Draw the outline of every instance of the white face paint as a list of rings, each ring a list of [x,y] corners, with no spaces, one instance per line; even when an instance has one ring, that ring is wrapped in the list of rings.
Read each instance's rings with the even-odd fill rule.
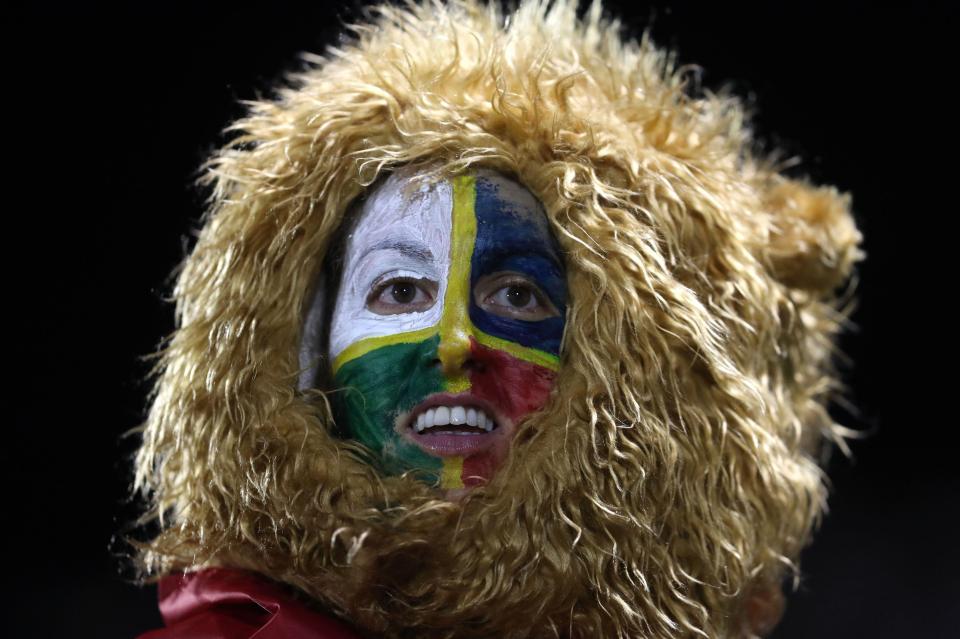
[[[411,473],[434,486],[456,490],[485,482],[505,459],[516,423],[545,404],[555,377],[564,322],[566,291],[562,262],[539,202],[522,186],[490,171],[476,170],[435,182],[424,174],[401,170],[371,192],[344,241],[341,279],[331,315],[326,358],[318,357],[319,331],[315,322],[322,314],[323,288],[317,287],[301,347],[302,387],[310,388],[311,363],[324,358],[335,389],[333,412],[340,430],[379,456],[378,464],[389,474]]]
[[[404,333],[437,325],[441,316],[450,256],[452,189],[449,182],[415,182],[408,171],[391,175],[364,203],[356,225],[346,242],[341,289],[338,293],[330,327],[329,357],[332,361],[350,345],[363,339]],[[377,313],[370,309],[371,294],[388,283],[425,280],[436,284],[435,303],[420,312],[389,314]]]

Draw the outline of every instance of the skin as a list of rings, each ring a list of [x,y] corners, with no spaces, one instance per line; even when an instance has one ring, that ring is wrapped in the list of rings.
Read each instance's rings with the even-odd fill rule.
[[[518,422],[543,406],[553,386],[558,365],[567,297],[562,258],[539,202],[522,186],[494,172],[476,171],[438,182],[417,181],[418,174],[396,173],[369,195],[346,244],[344,267],[332,315],[328,355],[336,388],[336,418],[350,436],[370,448],[387,474],[408,473],[449,491],[486,483],[505,458]],[[428,416],[451,424],[423,426]],[[480,416],[469,423],[471,409]]]

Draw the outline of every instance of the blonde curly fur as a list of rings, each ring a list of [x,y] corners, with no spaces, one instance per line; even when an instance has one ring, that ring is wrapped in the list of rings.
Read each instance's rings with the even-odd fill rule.
[[[388,637],[721,637],[734,635],[744,592],[789,573],[825,505],[823,475],[811,455],[820,441],[841,432],[824,408],[836,385],[830,364],[834,338],[844,319],[835,293],[861,255],[847,195],[781,176],[773,162],[756,156],[742,107],[731,95],[690,95],[688,74],[647,40],[626,41],[596,3],[578,20],[573,0],[525,0],[511,13],[472,0],[378,8],[368,24],[353,27],[354,39],[316,57],[270,100],[252,102],[249,114],[230,128],[235,137],[206,166],[212,198],[202,231],[179,275],[174,293],[178,326],[162,353],[154,396],[137,459],[136,486],[147,495],[161,532],[144,546],[143,564],[152,575],[218,564],[249,569],[290,585],[364,629]],[[482,165],[514,176],[541,199],[564,252],[571,298],[558,381],[548,405],[521,426],[506,465],[487,486],[452,504],[410,478],[378,476],[355,444],[333,437],[325,394],[296,391],[302,318],[327,250],[352,201],[380,176],[404,165],[437,166],[446,175]]]

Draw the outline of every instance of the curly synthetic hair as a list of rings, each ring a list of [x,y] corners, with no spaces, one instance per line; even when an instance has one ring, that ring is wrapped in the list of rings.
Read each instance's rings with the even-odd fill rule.
[[[142,563],[151,576],[214,565],[249,569],[291,586],[367,631],[390,637],[719,637],[732,635],[745,592],[759,582],[776,582],[791,571],[825,505],[824,477],[813,456],[819,443],[841,432],[825,408],[837,385],[830,361],[844,316],[838,295],[861,253],[846,194],[780,175],[774,162],[758,155],[739,100],[726,94],[692,95],[688,74],[646,38],[626,41],[596,3],[579,19],[574,0],[525,0],[511,13],[475,0],[379,7],[366,24],[352,27],[352,39],[315,57],[271,99],[253,102],[248,115],[230,127],[234,137],[206,166],[212,201],[195,247],[182,266],[174,291],[178,327],[164,349],[137,463],[136,486],[146,495],[161,532],[143,546]],[[431,167],[444,176],[483,166],[514,176],[541,200],[565,255],[570,301],[558,380],[547,406],[520,425],[507,462],[490,483],[450,503],[411,478],[378,476],[355,443],[335,438],[325,393],[297,391],[299,345],[305,309],[332,240],[351,203],[382,175],[409,165]]]

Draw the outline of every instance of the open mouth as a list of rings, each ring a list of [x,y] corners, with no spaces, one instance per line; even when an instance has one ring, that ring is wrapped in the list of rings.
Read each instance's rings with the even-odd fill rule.
[[[401,423],[400,430],[407,437],[428,453],[439,456],[466,456],[475,454],[496,445],[503,435],[502,422],[495,410],[487,401],[468,395],[435,394],[415,407]]]
[[[489,433],[496,427],[496,421],[483,410],[474,406],[454,405],[440,405],[442,406],[431,407],[419,413],[416,418],[411,420],[411,427],[417,434],[427,434],[442,433],[466,435]]]

